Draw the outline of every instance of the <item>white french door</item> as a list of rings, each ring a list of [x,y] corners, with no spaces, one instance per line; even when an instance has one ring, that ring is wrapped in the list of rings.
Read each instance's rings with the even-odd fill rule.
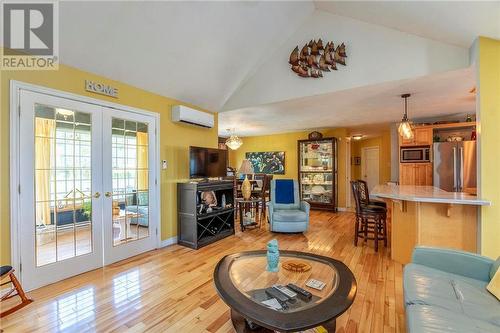
[[[105,194],[103,205],[104,245],[104,263],[109,264],[152,249],[156,248],[157,230],[156,226],[153,222],[157,220],[157,209],[151,209],[156,197],[156,181],[152,166],[156,165],[155,148],[155,118],[147,116],[116,110],[106,109],[103,113],[103,182]]]
[[[21,277],[25,288],[29,290],[102,266],[103,247],[101,238],[102,204],[98,194],[102,192],[102,163],[101,144],[102,140],[101,111],[96,106],[38,93],[21,91],[20,98],[20,186],[19,243],[22,268]]]
[[[157,209],[155,202],[157,188],[155,178],[156,153],[155,120],[152,116],[117,110],[93,104],[20,89],[19,150],[18,243],[22,282],[28,291],[155,248],[157,244]]]

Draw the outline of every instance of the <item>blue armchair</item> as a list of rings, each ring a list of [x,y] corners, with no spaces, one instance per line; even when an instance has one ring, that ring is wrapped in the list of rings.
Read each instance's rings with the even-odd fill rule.
[[[299,199],[299,189],[297,180],[285,179],[271,180],[270,194],[271,200],[269,203],[269,216],[270,230],[274,232],[286,232],[290,233],[303,232],[307,230],[309,225],[309,218],[310,204]]]
[[[407,323],[407,329],[408,333],[433,332],[500,332],[500,302],[486,290],[486,286],[494,275],[500,262],[500,258],[496,261],[476,254],[455,250],[420,246],[414,249],[412,263],[407,264],[404,269],[404,295]]]

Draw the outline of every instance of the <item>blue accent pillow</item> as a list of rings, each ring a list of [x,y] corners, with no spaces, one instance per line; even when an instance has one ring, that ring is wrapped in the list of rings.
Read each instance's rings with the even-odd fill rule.
[[[294,202],[294,181],[291,179],[278,179],[280,180],[276,180],[275,185],[276,185],[275,194],[276,198],[275,199],[276,203],[281,204],[293,204]]]

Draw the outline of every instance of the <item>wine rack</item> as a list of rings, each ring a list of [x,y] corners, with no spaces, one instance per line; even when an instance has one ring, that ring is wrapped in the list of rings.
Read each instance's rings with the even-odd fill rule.
[[[196,249],[231,235],[234,234],[234,183],[231,181],[208,181],[204,182],[200,182],[178,183],[178,243],[185,246]],[[210,206],[205,203],[203,199],[203,193],[213,193],[216,203]]]

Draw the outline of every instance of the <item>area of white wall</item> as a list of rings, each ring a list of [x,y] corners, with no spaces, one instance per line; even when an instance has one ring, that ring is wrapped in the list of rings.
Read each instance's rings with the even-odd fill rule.
[[[467,67],[469,63],[469,54],[467,49],[416,36],[391,29],[320,11],[315,11],[296,32],[273,52],[269,54],[268,58],[240,87],[228,100],[223,109],[228,110],[320,94],[385,82],[418,77]],[[343,42],[347,45],[347,67],[340,65],[338,71],[325,73],[322,79],[301,78],[291,71],[288,62],[289,54],[296,45],[302,46],[310,40],[320,38],[325,42],[331,40],[336,44]]]

